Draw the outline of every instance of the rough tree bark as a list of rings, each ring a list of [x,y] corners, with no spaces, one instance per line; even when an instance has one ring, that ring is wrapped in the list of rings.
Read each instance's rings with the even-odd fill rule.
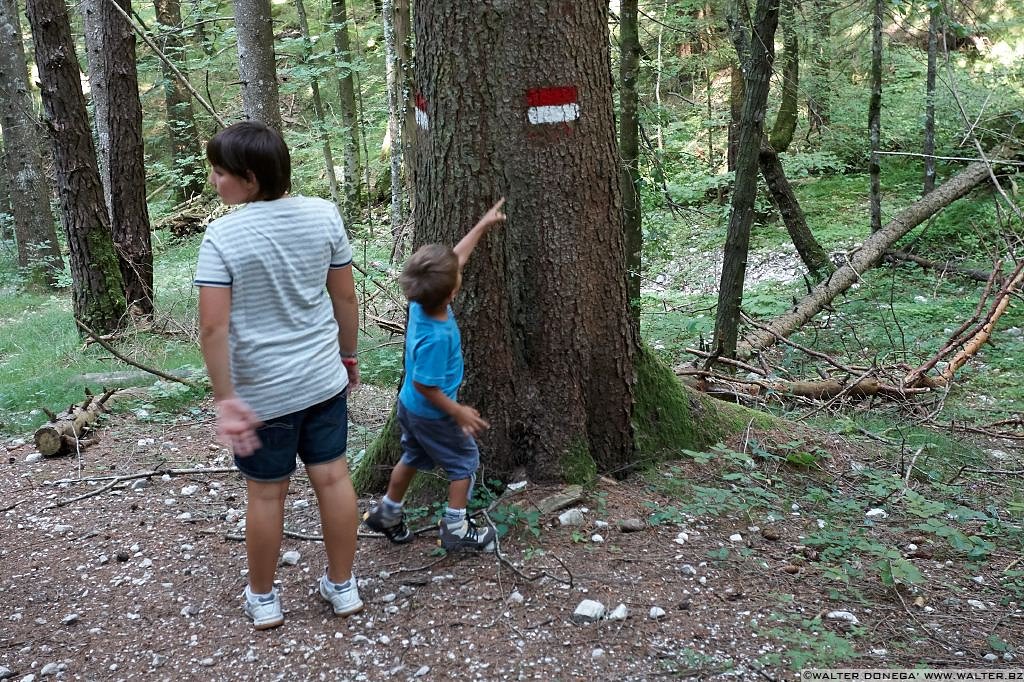
[[[876,265],[895,242],[944,207],[967,194],[976,186],[989,178],[989,166],[982,161],[972,164],[927,195],[902,211],[881,230],[872,234],[849,258],[847,264],[835,271],[830,277],[813,288],[810,293],[798,302],[793,310],[765,324],[766,329],[756,329],[748,333],[737,348],[741,357],[773,345],[781,337],[787,337],[811,319],[834,299],[860,279],[861,274]],[[1005,148],[991,153],[999,159],[1011,158],[1013,153]]]
[[[339,69],[338,83],[339,113],[344,127],[342,147],[345,206],[346,219],[357,213],[361,191],[359,141],[360,132],[353,64],[354,56],[352,51],[348,23],[346,0],[331,0],[331,20],[333,24],[335,56],[339,63],[344,63]]]
[[[869,103],[868,122],[871,154],[869,164],[870,186],[870,210],[871,232],[878,232],[881,228],[881,201],[879,152],[880,148],[880,121],[882,86],[882,32],[884,0],[873,0],[871,67],[871,91]]]
[[[926,109],[922,152],[924,156],[924,181],[923,194],[927,194],[934,189],[936,176],[934,155],[935,149],[935,106],[937,63],[938,43],[938,32],[940,28],[940,17],[941,7],[936,1],[929,11],[926,88]]]
[[[557,17],[546,16],[553,4],[547,0],[527,0],[515,3],[473,0],[418,5],[414,22],[417,51],[416,84],[426,106],[427,127],[417,128],[416,212],[414,246],[432,242],[454,244],[496,198],[506,194],[508,222],[486,238],[469,262],[455,307],[461,326],[467,373],[460,398],[490,420],[491,428],[482,438],[486,476],[507,476],[522,466],[534,481],[583,478],[597,470],[620,471],[631,464],[634,450],[632,418],[638,339],[629,315],[607,26],[607,3],[599,0],[556,3]],[[372,484],[380,462],[394,456],[375,446],[356,475],[357,484]]]
[[[641,207],[638,165],[639,153],[639,126],[637,85],[640,65],[640,51],[638,9],[638,0],[623,0],[620,4],[619,40],[620,44],[620,72],[619,85],[620,117],[619,126],[620,178],[623,206],[627,277],[627,291],[635,324],[639,324],[640,278],[642,243],[642,211]]]
[[[108,333],[116,330],[126,311],[126,307],[116,252],[109,232],[109,221],[84,99],[67,8],[61,0],[27,0],[27,14],[31,25],[43,104],[54,147],[54,160],[62,219],[68,242],[73,285],[72,290],[74,314],[100,333]]]
[[[778,0],[758,0],[753,26],[743,70],[744,99],[736,165],[736,178],[731,199],[731,210],[725,247],[713,344],[716,352],[726,357],[735,356],[740,312],[756,194],[761,140],[764,133],[764,119],[774,52],[774,36],[778,21]],[[731,32],[745,31],[741,23],[742,9],[734,6],[730,16]],[[740,0],[739,5],[745,5],[745,0]]]
[[[0,0],[0,125],[3,135],[3,164],[6,174],[20,267],[29,269],[33,281],[42,284],[53,284],[63,265],[52,212],[49,204],[52,188],[44,167],[42,133],[30,92],[20,21],[16,0]]]
[[[136,67],[135,32],[113,5],[116,1],[126,13],[132,13],[130,0],[85,0],[82,5],[85,22],[91,90],[98,144],[97,153],[113,240],[117,250],[126,300],[132,309],[144,315],[153,314],[153,264],[146,190],[145,158],[142,131],[142,113]]]
[[[239,74],[242,85],[243,108],[247,118],[261,122],[278,130],[282,129],[276,69],[271,5],[270,0],[233,0],[239,62]]]
[[[171,68],[161,60],[165,107],[172,158],[182,181],[175,187],[180,200],[187,200],[202,193],[205,182],[205,170],[199,134],[196,127],[194,111],[190,95]],[[187,52],[180,36],[182,26],[180,0],[154,0],[157,21],[161,28],[160,45],[162,52],[170,59],[176,61],[180,72],[187,74]]]
[[[727,134],[727,170],[731,172],[736,171],[739,151],[739,142],[744,96],[744,80],[743,65],[738,62],[732,62],[730,69],[730,117]]]

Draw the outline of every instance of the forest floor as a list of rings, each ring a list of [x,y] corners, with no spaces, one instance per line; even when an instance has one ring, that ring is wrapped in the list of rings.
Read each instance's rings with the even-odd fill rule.
[[[640,680],[669,678],[795,680],[803,667],[1019,668],[1015,646],[1024,646],[1024,617],[1019,525],[995,528],[979,509],[956,525],[957,508],[927,497],[930,483],[894,472],[864,477],[882,465],[878,443],[813,432],[748,433],[710,453],[696,453],[624,482],[601,478],[580,503],[583,525],[562,526],[556,512],[538,517],[529,510],[559,489],[529,484],[491,511],[513,528],[500,544],[500,555],[439,556],[430,530],[406,546],[391,546],[382,538],[361,536],[355,564],[365,611],[347,619],[335,618],[313,590],[325,563],[321,543],[297,537],[320,533],[315,498],[300,468],[287,499],[285,551],[298,552],[297,561],[278,570],[287,620],[277,629],[255,633],[240,609],[246,563],[239,522],[245,505],[244,485],[237,473],[223,472],[113,479],[155,470],[230,468],[230,454],[215,443],[212,417],[205,405],[162,424],[144,420],[129,409],[107,417],[99,431],[100,441],[77,456],[35,460],[31,443],[10,441],[0,448],[0,678],[28,679],[449,679]],[[352,421],[373,427],[386,412],[386,398],[365,389],[351,399]],[[629,611],[626,619],[574,623],[573,612],[584,598]],[[762,454],[772,442],[797,442],[815,461],[802,470]],[[998,470],[1021,470],[1024,454],[1006,443],[981,443]],[[619,521],[642,520],[642,530],[623,533]],[[967,550],[949,539],[962,529]]]

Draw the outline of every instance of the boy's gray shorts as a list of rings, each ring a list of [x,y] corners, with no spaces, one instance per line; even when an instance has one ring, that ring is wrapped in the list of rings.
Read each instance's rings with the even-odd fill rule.
[[[399,401],[397,411],[402,431],[401,442],[403,449],[402,463],[420,470],[428,471],[438,467],[445,471],[449,481],[455,481],[473,478],[479,466],[479,449],[474,439],[463,432],[460,426],[449,416],[438,418],[425,418],[409,411]]]

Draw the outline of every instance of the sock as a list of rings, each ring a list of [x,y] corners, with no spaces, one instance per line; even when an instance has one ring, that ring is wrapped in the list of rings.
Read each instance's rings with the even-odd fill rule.
[[[444,520],[449,529],[453,530],[460,525],[466,518],[466,509],[454,509],[450,507],[446,509]]]
[[[339,591],[344,591],[350,589],[352,584],[352,580],[351,577],[347,580],[341,583],[335,583],[328,578],[325,573],[323,580],[328,590]]]
[[[403,508],[403,501],[396,502],[392,500],[385,494],[381,501],[381,509],[384,517],[388,520],[396,520],[401,516]]]
[[[260,602],[265,603],[273,600],[273,591],[263,594],[253,592],[250,586],[246,585],[246,598],[251,602]]]

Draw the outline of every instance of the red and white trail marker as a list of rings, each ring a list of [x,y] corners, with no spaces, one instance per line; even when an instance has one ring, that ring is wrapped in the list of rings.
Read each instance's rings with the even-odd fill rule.
[[[427,109],[427,105],[425,97],[418,92],[415,98],[415,117],[417,125],[424,130],[429,130],[429,120],[426,109]]]
[[[526,97],[528,122],[535,125],[541,124],[564,123],[578,119],[580,115],[576,86],[565,86],[563,87],[552,87],[527,90]]]

